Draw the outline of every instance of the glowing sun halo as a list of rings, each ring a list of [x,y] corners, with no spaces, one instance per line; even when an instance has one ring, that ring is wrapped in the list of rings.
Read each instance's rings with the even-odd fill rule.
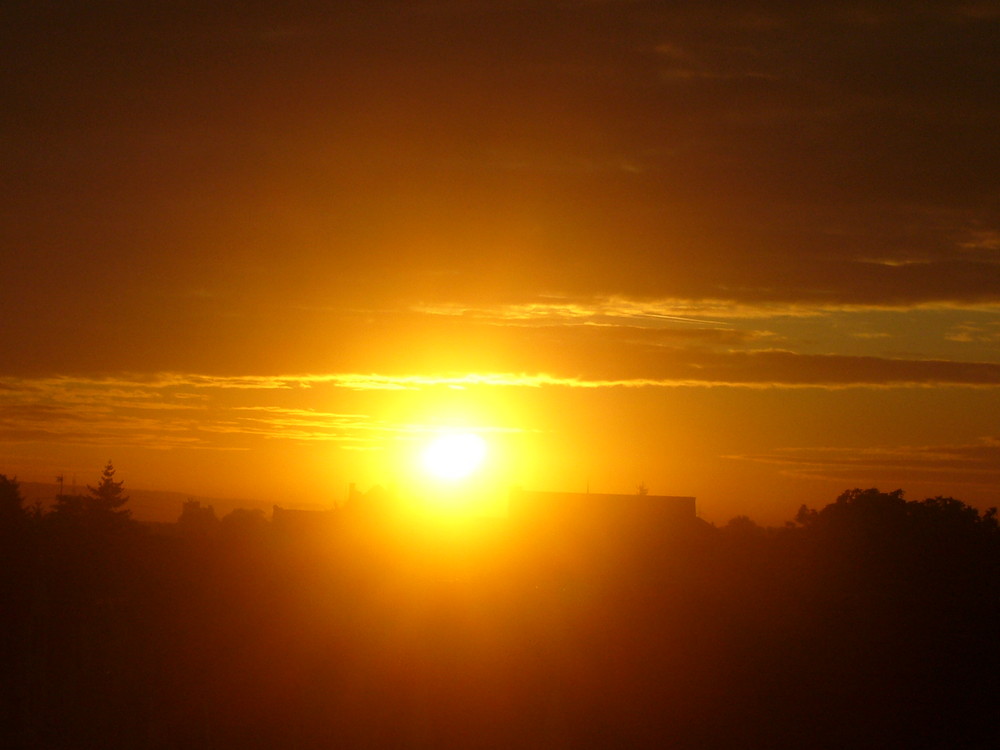
[[[440,436],[433,440],[422,453],[421,462],[423,469],[434,478],[445,480],[455,480],[465,478],[477,469],[484,460],[487,449],[485,440],[480,436],[469,433],[454,433]]]

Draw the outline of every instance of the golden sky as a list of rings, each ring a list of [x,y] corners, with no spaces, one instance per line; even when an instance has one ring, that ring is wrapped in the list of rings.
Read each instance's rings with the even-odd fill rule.
[[[128,485],[295,505],[342,501],[347,483],[408,485],[412,451],[438,429],[454,427],[484,434],[493,447],[481,482],[538,489],[630,492],[643,482],[656,494],[697,495],[702,516],[721,523],[739,512],[776,524],[853,486],[904,487],[913,498],[946,493],[980,506],[996,504],[1000,481],[1000,117],[996,94],[1000,8],[995,2],[827,3],[528,2],[5,3],[0,31],[0,153],[5,175],[0,213],[0,472],[33,482],[75,472],[91,483],[109,456]]]

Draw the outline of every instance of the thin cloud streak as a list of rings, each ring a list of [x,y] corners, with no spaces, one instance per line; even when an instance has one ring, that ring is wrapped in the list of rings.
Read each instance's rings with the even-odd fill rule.
[[[815,304],[789,302],[758,304],[741,302],[738,298],[671,299],[647,300],[623,297],[606,297],[593,300],[538,302],[485,306],[451,303],[416,305],[411,311],[428,315],[458,317],[506,325],[578,325],[597,322],[604,324],[639,325],[646,323],[668,322],[712,326],[725,326],[728,319],[812,318],[844,313],[935,311],[970,311],[1000,314],[1000,302],[923,302],[886,304],[882,305],[839,303]]]
[[[262,376],[229,376],[181,373],[96,378],[74,377],[8,379],[0,383],[0,442],[8,445],[42,443],[82,446],[129,446],[157,450],[195,449],[250,450],[258,440],[329,444],[348,450],[381,450],[398,441],[412,441],[441,427],[386,415],[376,416],[362,408],[352,412],[343,394],[388,391],[411,393],[480,389],[553,389],[598,391],[650,389],[708,388],[841,390],[853,388],[880,389],[957,387],[1000,388],[1000,364],[891,360],[868,357],[806,356],[780,351],[726,353],[680,350],[686,359],[662,365],[668,376],[605,377],[518,372],[417,374],[341,373]],[[470,426],[480,432],[522,432],[529,428],[484,424]],[[794,454],[769,457],[799,471],[816,471],[812,465],[793,466]],[[325,403],[349,407],[331,410],[318,406]]]
[[[792,448],[777,449],[766,453],[729,455],[724,458],[773,465],[786,475],[812,479],[847,482],[913,479],[917,480],[958,482],[980,486],[994,486],[1000,479],[1000,438],[986,436],[975,443],[952,445],[886,446],[861,449],[836,447]]]
[[[63,406],[110,405],[126,408],[190,411],[205,408],[171,401],[192,395],[183,390],[281,391],[311,389],[323,386],[356,390],[418,390],[423,388],[522,387],[618,388],[623,387],[796,387],[823,388],[867,387],[1000,386],[1000,364],[984,362],[964,362],[837,355],[804,355],[777,349],[742,352],[713,352],[697,349],[669,350],[677,359],[661,363],[664,370],[685,371],[686,376],[643,376],[607,378],[537,372],[443,373],[439,374],[341,373],[258,376],[236,376],[177,373],[101,378],[65,377],[6,380],[3,400],[33,403],[40,406],[54,400]],[[129,389],[131,401],[121,399],[122,388]],[[350,416],[331,414],[330,419]],[[267,409],[266,405],[252,408]]]
[[[310,399],[317,397],[313,390],[317,384],[354,391],[373,390],[416,390],[432,380],[425,378],[397,379],[350,375],[306,375],[269,378],[165,374],[147,378],[56,378],[4,383],[0,405],[0,444],[44,442],[78,446],[128,446],[162,450],[184,448],[223,450],[247,450],[258,439],[300,442],[329,442],[349,450],[381,450],[394,441],[415,439],[438,430],[440,426],[378,418],[363,412],[334,412],[310,408],[296,408],[260,402],[296,390]],[[207,402],[179,407],[171,400],[189,395],[178,389],[218,390]],[[486,424],[472,428],[483,433],[520,432],[524,429]],[[490,377],[446,379],[455,382],[494,382]],[[231,401],[233,393],[238,399],[256,402],[249,404]],[[122,392],[129,392],[130,399],[121,399]]]

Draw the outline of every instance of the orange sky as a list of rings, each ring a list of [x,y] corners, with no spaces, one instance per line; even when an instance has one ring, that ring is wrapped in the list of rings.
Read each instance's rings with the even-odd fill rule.
[[[774,524],[790,518],[801,502],[822,505],[850,486],[904,487],[911,498],[947,493],[985,508],[1000,495],[1000,195],[995,87],[1000,16],[994,3],[828,3],[821,10],[787,3],[495,2],[415,3],[145,4],[11,3],[0,23],[3,89],[0,316],[0,473],[43,482],[62,472],[92,483],[109,456],[128,485],[295,505],[342,500],[347,482],[409,484],[409,455],[436,428],[459,426],[484,433],[496,447],[482,482],[547,489],[630,492],[642,481],[655,493],[697,495],[702,516],[719,523],[740,512]]]

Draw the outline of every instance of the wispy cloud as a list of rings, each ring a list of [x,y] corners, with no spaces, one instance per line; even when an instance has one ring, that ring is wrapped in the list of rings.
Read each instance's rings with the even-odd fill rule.
[[[986,437],[974,443],[953,445],[909,445],[874,447],[865,449],[824,447],[779,449],[764,453],[733,455],[726,458],[770,464],[779,467],[782,472],[793,476],[854,482],[902,481],[909,479],[916,480],[958,482],[969,484],[995,485],[1000,479],[1000,438]]]
[[[163,373],[101,377],[6,378],[0,381],[0,440],[7,443],[48,441],[70,444],[124,444],[156,448],[245,449],[255,440],[322,441],[354,449],[368,449],[418,435],[432,427],[364,409],[365,393],[390,391],[400,394],[443,393],[456,390],[487,391],[499,389],[577,389],[586,390],[700,388],[796,389],[999,388],[1000,363],[798,353],[784,349],[732,350],[720,339],[715,346],[678,344],[676,339],[661,340],[655,330],[623,343],[595,328],[602,335],[559,345],[547,368],[532,371],[346,372],[263,375],[225,375],[198,373]],[[994,336],[996,331],[965,328],[955,336]],[[503,429],[497,425],[482,424],[479,430]],[[745,339],[727,337],[728,343],[745,344]]]
[[[495,305],[474,305],[455,303],[415,305],[411,311],[431,315],[459,317],[498,324],[531,326],[538,325],[661,325],[667,323],[707,326],[725,326],[724,322],[709,317],[741,317],[737,310],[740,306],[728,300],[657,300],[647,301],[622,297],[607,297],[590,300],[554,300]]]
[[[716,385],[776,387],[954,386],[1000,386],[1000,363],[835,355],[807,355],[779,349],[716,352],[702,349],[671,349],[652,371],[632,377],[606,378],[548,372],[418,373],[347,373],[241,376],[172,373],[149,376],[124,376],[112,378],[52,378],[8,380],[1,402],[10,412],[33,411],[46,415],[49,410],[73,409],[75,414],[89,408],[96,412],[110,408],[133,410],[176,412],[182,415],[209,407],[175,402],[199,395],[197,391],[276,391],[317,389],[322,387],[356,390],[417,390],[428,388],[525,387],[575,387],[584,388]],[[358,415],[283,410],[267,405],[251,405],[239,409],[334,420],[350,419]],[[130,399],[121,399],[122,386],[129,386]]]
[[[970,231],[968,239],[959,243],[959,247],[965,250],[984,250],[993,252],[1000,251],[1000,231],[991,229]]]
[[[74,445],[129,445],[158,449],[203,446],[204,442],[198,435],[203,426],[192,420],[178,419],[168,414],[137,415],[126,408],[116,407],[112,397],[105,406],[94,403],[87,405],[73,404],[71,396],[62,404],[25,403],[20,405],[0,403],[0,441],[8,443],[39,442],[50,442]]]
[[[1000,321],[980,323],[965,322],[957,325],[946,336],[947,340],[963,343],[1000,343]]]
[[[647,300],[627,297],[602,297],[585,300],[570,299],[493,305],[476,305],[453,303],[414,305],[412,311],[429,315],[450,316],[509,325],[610,325],[651,326],[669,324],[722,327],[733,319],[754,319],[820,317],[838,313],[856,313],[896,311],[947,311],[967,309],[986,310],[1000,314],[1000,304],[987,303],[927,302],[919,303],[855,304],[832,301],[824,303],[740,302],[735,294],[733,298],[714,298],[692,299],[672,298]],[[916,264],[916,261],[887,261],[864,261],[888,267],[902,267]]]
[[[411,391],[434,387],[450,388],[500,384],[505,376],[479,375],[434,377],[343,374],[260,377],[166,373],[149,376],[126,376],[99,378],[64,377],[5,381],[0,392],[0,443],[43,442],[70,445],[125,445],[155,449],[191,448],[221,450],[246,450],[259,439],[301,442],[328,442],[348,450],[378,450],[397,440],[411,440],[435,430],[440,426],[372,416],[364,411],[328,411],[318,408],[289,407],[275,401],[287,395],[314,400],[329,400],[331,389],[357,392],[386,390]],[[482,424],[473,427],[480,432],[521,431],[500,425]]]

